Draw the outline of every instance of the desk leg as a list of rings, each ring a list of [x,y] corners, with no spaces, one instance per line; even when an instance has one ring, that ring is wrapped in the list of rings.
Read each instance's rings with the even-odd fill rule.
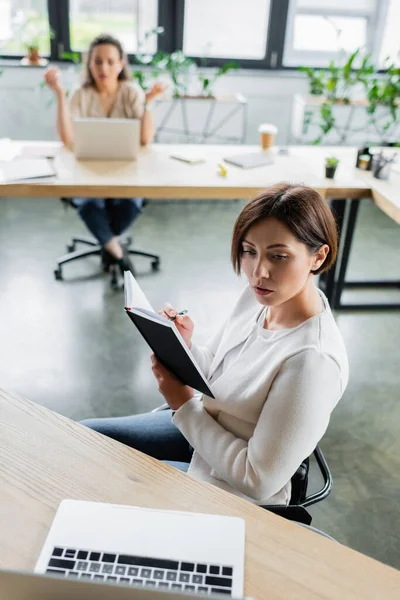
[[[344,233],[343,248],[342,246],[338,269],[338,274],[333,301],[333,308],[337,310],[344,307],[341,304],[341,296],[345,283],[345,277],[351,248],[360,201],[358,200],[348,200],[342,204],[350,203],[349,214]]]
[[[339,258],[339,253],[336,261],[329,271],[324,273],[320,276],[319,285],[324,292],[332,308],[333,308],[335,299],[336,279],[336,273],[338,268]],[[343,227],[346,204],[346,199],[336,199],[331,201],[331,208],[336,220],[337,225],[339,246],[341,241]]]
[[[343,248],[341,256],[338,276],[336,284],[336,288],[333,305],[334,309],[359,310],[380,310],[385,309],[400,310],[400,303],[385,303],[377,304],[373,303],[345,304],[341,304],[341,295],[344,288],[367,289],[400,288],[400,281],[374,280],[346,281],[345,279],[347,266],[352,242],[355,229],[360,200],[349,200],[350,204],[349,216],[347,222],[345,233]]]

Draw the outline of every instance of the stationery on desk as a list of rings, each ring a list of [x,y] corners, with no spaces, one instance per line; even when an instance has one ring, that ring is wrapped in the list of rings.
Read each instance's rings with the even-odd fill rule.
[[[183,383],[190,386],[212,398],[214,397],[206,378],[190,351],[173,321],[155,312],[130,271],[126,271],[124,279],[125,291],[125,311],[161,363],[167,368]]]
[[[45,142],[27,143],[19,148],[17,156],[24,158],[55,158],[56,155],[60,153],[63,147],[61,143],[57,141],[48,141],[50,142]]]
[[[170,155],[170,158],[193,165],[201,164],[206,162],[206,160],[204,156],[197,154],[186,153],[182,152],[183,153],[175,153]]]
[[[264,154],[260,152],[254,153],[248,153],[229,156],[223,159],[225,162],[244,169],[254,168],[269,165],[273,163],[273,157],[268,154]]]
[[[25,180],[47,177],[55,176],[56,174],[55,170],[51,162],[47,159],[43,158],[22,159],[16,158],[13,160],[0,162],[0,183],[4,183]]]
[[[0,138],[0,162],[11,161],[18,154],[18,150],[16,146],[12,142],[11,138]]]

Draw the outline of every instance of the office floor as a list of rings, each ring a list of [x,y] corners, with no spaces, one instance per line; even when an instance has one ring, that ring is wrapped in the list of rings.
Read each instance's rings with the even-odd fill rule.
[[[52,278],[55,259],[65,251],[65,244],[72,234],[84,233],[84,228],[72,210],[65,214],[57,199],[9,199],[0,200],[0,386],[74,419],[96,416],[117,416],[150,410],[162,402],[149,366],[149,351],[123,312],[123,293],[110,290],[108,276],[100,274],[98,259],[94,258],[64,267],[65,280],[59,283]],[[383,311],[358,313],[340,312],[337,319],[348,349],[352,377],[344,397],[334,413],[322,446],[334,476],[334,489],[329,498],[312,509],[315,526],[329,533],[339,541],[400,569],[400,523],[398,517],[398,503],[400,496],[400,381],[399,358],[400,312]],[[232,272],[229,263],[229,247],[232,225],[243,203],[238,202],[150,203],[134,230],[136,247],[152,249],[161,254],[162,268],[159,273],[150,273],[147,261],[137,262],[141,285],[156,309],[169,300],[178,308],[188,308],[196,324],[197,340],[205,340],[228,311],[243,284]],[[399,228],[367,200],[362,206],[350,268],[351,277],[398,277],[400,243]],[[385,297],[396,297],[397,292],[384,292]]]

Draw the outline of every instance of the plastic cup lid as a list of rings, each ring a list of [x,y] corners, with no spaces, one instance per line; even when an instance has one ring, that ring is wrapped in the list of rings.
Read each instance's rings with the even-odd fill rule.
[[[261,124],[258,129],[259,133],[265,133],[272,134],[276,134],[278,130],[276,126],[272,124]]]

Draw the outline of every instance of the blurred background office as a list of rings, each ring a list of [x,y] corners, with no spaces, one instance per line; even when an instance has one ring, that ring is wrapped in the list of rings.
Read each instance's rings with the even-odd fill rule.
[[[157,143],[259,144],[259,124],[268,123],[277,127],[276,146],[314,144],[322,146],[391,147],[400,143],[400,0],[175,0],[0,0],[0,139],[56,140],[55,103],[50,91],[43,86],[43,73],[50,63],[60,67],[68,94],[79,84],[86,49],[93,38],[104,31],[118,37],[128,54],[133,79],[146,91],[156,79],[169,83],[168,93],[153,106]],[[147,349],[124,316],[122,295],[112,290],[95,257],[71,266],[61,283],[53,278],[54,262],[67,238],[85,232],[72,210],[66,214],[55,198],[1,198],[0,206],[0,385],[72,418],[127,415],[154,408],[162,402],[151,372]],[[397,515],[400,492],[400,383],[398,351],[400,334],[399,310],[337,311],[336,317],[349,352],[351,380],[321,445],[334,475],[334,490],[328,499],[313,509],[315,525],[344,543],[389,564],[400,567],[400,527]],[[221,291],[233,303],[243,284],[229,268],[230,231],[244,201],[239,198],[233,201],[150,201],[143,216],[131,230],[135,246],[150,248],[162,258],[162,269],[150,274],[147,263],[134,262],[143,288],[155,308],[169,300],[179,308],[189,308],[200,341],[206,340],[230,308],[220,300]],[[349,266],[349,279],[399,279],[400,240],[398,224],[367,199],[361,205]],[[371,302],[391,303],[400,301],[399,289],[386,288],[363,291]],[[358,301],[360,291],[345,291],[345,300]],[[394,177],[400,171],[399,160],[392,165]]]

